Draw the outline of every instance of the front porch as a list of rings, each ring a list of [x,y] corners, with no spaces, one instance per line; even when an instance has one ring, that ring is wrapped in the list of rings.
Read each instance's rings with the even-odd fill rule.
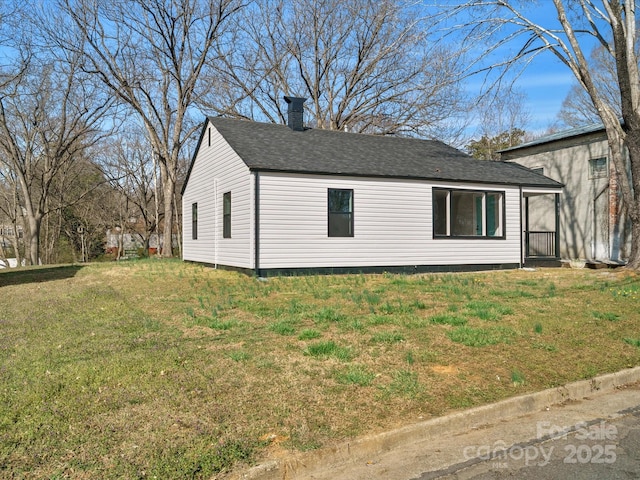
[[[523,198],[524,202],[523,209],[524,226],[523,233],[523,265],[527,267],[545,266],[550,267],[561,267],[560,250],[560,240],[559,236],[560,230],[560,196],[559,192],[537,191],[523,191]]]

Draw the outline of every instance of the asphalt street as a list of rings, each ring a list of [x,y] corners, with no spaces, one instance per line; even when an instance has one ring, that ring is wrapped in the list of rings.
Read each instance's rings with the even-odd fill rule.
[[[475,480],[520,479],[552,480],[561,479],[584,480],[623,480],[640,478],[640,398],[639,405],[620,412],[618,417],[606,419],[599,418],[569,426],[556,426],[542,421],[537,427],[539,431],[536,439],[511,445],[505,445],[499,441],[483,446],[472,446],[463,450],[463,454],[471,458],[463,464],[452,465],[443,471],[423,473],[417,480],[441,479],[446,480]]]
[[[580,400],[572,400],[523,415],[490,422],[480,427],[460,432],[442,432],[442,435],[430,436],[359,462],[332,466],[285,478],[324,480],[421,480],[442,479],[449,480],[540,479],[603,480],[640,479],[640,384],[636,383],[601,393],[596,393]]]

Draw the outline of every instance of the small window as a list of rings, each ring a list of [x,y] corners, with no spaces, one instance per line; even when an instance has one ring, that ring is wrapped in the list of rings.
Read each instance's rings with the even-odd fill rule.
[[[353,189],[328,189],[328,237],[354,237],[353,199]]]
[[[197,226],[198,228],[197,210],[198,206],[197,203],[193,203],[192,206],[192,239],[195,240],[197,239]]]
[[[608,163],[606,157],[599,158],[589,159],[589,178],[603,178],[608,176]]]
[[[227,192],[223,194],[223,238],[231,238],[231,192]]]
[[[504,238],[504,192],[437,189],[433,188],[433,237],[481,237]]]

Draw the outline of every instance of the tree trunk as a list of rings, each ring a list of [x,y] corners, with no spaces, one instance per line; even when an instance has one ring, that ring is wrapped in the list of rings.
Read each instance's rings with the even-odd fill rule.
[[[634,270],[640,270],[640,223],[632,221],[631,224],[631,248],[627,268]]]
[[[178,209],[179,204],[175,194],[175,188],[174,190],[174,197],[173,195],[174,201],[173,200],[176,229],[178,253],[179,258],[182,258],[182,219]]]
[[[118,245],[116,257],[116,260],[120,260],[123,257],[124,253],[124,228],[120,228],[120,231],[118,232],[117,239]]]
[[[628,152],[631,174],[632,191],[630,195],[631,199],[625,202],[627,213],[629,217],[631,226],[631,246],[628,260],[627,267],[634,270],[640,270],[640,129],[632,129],[627,132],[625,143]]]
[[[14,230],[15,234],[11,239],[14,251],[14,256],[16,260],[16,266],[19,267],[22,265],[22,258],[19,245],[19,238],[18,233],[17,224],[14,224]]]
[[[22,266],[22,261],[20,249],[20,240],[18,226],[20,225],[24,225],[24,219],[22,213],[22,208],[18,199],[18,188],[16,183],[13,183],[12,188],[13,199],[12,204],[13,212],[12,225],[15,233],[11,239],[14,251],[14,256],[16,259],[17,267]],[[23,244],[24,242],[24,235],[25,233],[23,229]]]
[[[5,269],[6,268],[10,268],[9,262],[6,256],[3,245],[3,239],[1,235],[0,237],[0,265],[3,265]]]
[[[28,252],[24,252],[30,265],[38,265],[39,253],[39,247],[41,218],[37,215],[29,215],[27,218],[29,227],[28,236]]]
[[[173,220],[173,203],[175,184],[170,181],[165,181],[163,184],[164,204],[163,245],[161,253],[163,257],[173,257],[172,242]]]

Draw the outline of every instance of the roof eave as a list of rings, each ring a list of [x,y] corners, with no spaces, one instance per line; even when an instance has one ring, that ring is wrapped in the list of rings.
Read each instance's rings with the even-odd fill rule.
[[[184,195],[195,161],[197,155],[200,149],[208,123],[209,123],[209,117],[205,117],[207,118],[203,122],[203,124],[198,142],[192,156],[185,178],[181,191],[181,196]]]
[[[357,177],[360,178],[380,178],[406,180],[425,181],[449,183],[483,184],[488,185],[500,185],[520,187],[530,187],[558,189],[562,189],[564,184],[554,181],[556,185],[541,184],[533,183],[523,183],[498,181],[473,180],[469,179],[433,177],[423,176],[368,174],[346,172],[324,171],[297,170],[293,169],[281,169],[265,167],[251,166],[248,169],[253,172],[263,172],[293,174],[299,174],[325,176]]]
[[[566,135],[562,135],[562,132],[553,135],[542,137],[538,139],[522,144],[507,148],[502,150],[498,150],[497,153],[507,153],[519,150],[553,143],[567,140],[574,139],[605,132],[604,126],[600,125],[593,125],[579,129],[566,130]]]

